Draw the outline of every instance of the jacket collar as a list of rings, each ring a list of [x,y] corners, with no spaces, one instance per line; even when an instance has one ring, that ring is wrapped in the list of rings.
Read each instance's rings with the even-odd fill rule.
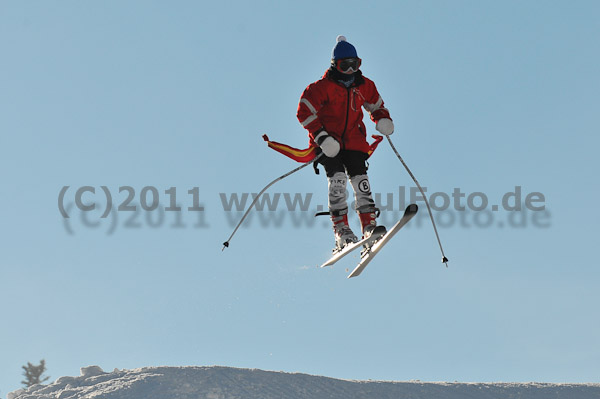
[[[323,77],[332,81],[344,87],[344,84],[340,82],[341,78],[345,76],[343,74],[333,67],[330,67],[325,73]],[[349,87],[354,87],[362,85],[365,81],[360,70],[354,73],[354,82]]]

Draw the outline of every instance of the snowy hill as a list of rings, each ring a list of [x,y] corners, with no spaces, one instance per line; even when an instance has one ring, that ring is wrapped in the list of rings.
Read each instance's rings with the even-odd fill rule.
[[[93,399],[301,399],[356,399],[360,398],[395,399],[462,399],[466,398],[489,399],[591,399],[600,398],[600,384],[552,384],[530,383],[525,384],[499,383],[437,383],[403,382],[352,381],[295,373],[289,373],[221,367],[153,367],[131,370],[118,370],[108,373],[96,366],[82,368],[80,377],[61,377],[51,385],[37,385],[25,390],[16,391],[8,394],[8,399]]]

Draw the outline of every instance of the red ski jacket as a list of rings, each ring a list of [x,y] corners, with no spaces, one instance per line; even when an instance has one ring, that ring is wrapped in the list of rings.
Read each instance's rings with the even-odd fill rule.
[[[349,150],[355,150],[368,153],[370,148],[366,140],[366,128],[363,122],[362,106],[370,114],[370,118],[375,122],[382,118],[390,118],[389,112],[384,106],[383,100],[379,94],[373,81],[363,76],[359,70],[356,74],[354,82],[349,88],[333,79],[331,70],[328,70],[320,80],[309,85],[302,94],[297,111],[297,117],[301,124],[308,130],[311,146],[317,146],[313,139],[323,130],[338,141],[342,149]]]

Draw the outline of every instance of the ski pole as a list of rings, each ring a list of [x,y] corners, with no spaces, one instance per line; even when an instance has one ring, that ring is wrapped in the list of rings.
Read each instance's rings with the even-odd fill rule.
[[[324,153],[319,153],[313,160],[309,161],[279,177],[275,179],[268,184],[257,194],[252,202],[233,231],[229,238],[223,244],[222,252],[225,248],[229,247],[229,243],[251,210],[258,200],[261,195],[270,187],[277,182],[282,180],[287,177],[318,160]]]
[[[445,256],[437,229],[427,197],[419,183],[405,162],[396,149],[389,136],[386,136],[390,145],[392,149],[415,183],[420,191],[427,207],[428,211],[438,243],[442,256],[442,261],[448,268],[448,258]]]

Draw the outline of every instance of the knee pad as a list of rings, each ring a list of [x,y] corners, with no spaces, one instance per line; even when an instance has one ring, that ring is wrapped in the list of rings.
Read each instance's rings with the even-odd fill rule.
[[[348,195],[347,190],[347,177],[345,173],[341,172],[337,172],[332,176],[328,178],[328,190],[329,210],[339,210],[347,208],[347,199]]]

